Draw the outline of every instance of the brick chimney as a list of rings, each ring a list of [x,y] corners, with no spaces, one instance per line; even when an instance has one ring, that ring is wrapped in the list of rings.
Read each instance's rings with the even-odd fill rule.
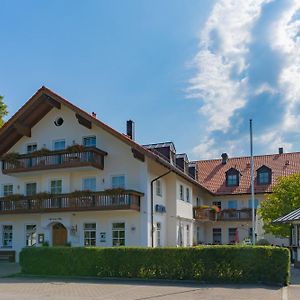
[[[278,149],[279,153],[279,154],[283,154],[283,147],[281,147]]]
[[[134,121],[130,120],[128,120],[127,123],[127,135],[130,139],[135,140],[135,125]]]

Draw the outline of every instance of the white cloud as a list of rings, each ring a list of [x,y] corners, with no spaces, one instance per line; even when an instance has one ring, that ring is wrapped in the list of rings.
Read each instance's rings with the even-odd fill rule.
[[[190,81],[191,86],[187,89],[189,97],[200,99],[203,102],[199,112],[208,118],[208,131],[221,130],[226,133],[230,127],[230,119],[238,109],[242,108],[246,104],[247,92],[247,78],[242,74],[247,68],[246,56],[248,52],[248,46],[251,41],[251,30],[261,12],[262,5],[271,1],[267,0],[250,0],[246,1],[228,0],[221,0],[215,4],[210,16],[207,21],[205,26],[201,33],[200,52],[195,56],[194,63],[197,69],[197,73]]]

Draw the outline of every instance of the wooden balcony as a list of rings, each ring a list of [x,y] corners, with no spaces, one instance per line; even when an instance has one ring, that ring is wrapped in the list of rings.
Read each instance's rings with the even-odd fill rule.
[[[251,209],[241,210],[224,210],[217,213],[210,209],[204,209],[194,208],[194,218],[198,221],[248,221],[252,219],[252,213]]]
[[[2,159],[2,174],[12,174],[26,172],[45,170],[54,169],[64,168],[85,167],[93,167],[99,169],[104,169],[104,157],[107,153],[97,148],[93,147],[87,147],[76,151],[72,150],[50,151],[47,153],[41,153],[41,151],[37,151],[36,153],[26,154],[16,156],[12,161],[12,159],[8,160],[4,157]]]
[[[0,198],[0,214],[13,214],[36,213],[65,212],[66,211],[92,211],[115,210],[131,210],[140,211],[140,197],[144,194],[139,192],[131,190],[121,190],[119,191],[112,191],[90,192],[85,191],[66,194],[61,194],[53,195],[44,193],[33,196],[13,195]]]

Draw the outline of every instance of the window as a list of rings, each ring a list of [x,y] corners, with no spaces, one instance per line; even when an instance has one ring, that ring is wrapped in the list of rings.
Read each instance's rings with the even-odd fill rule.
[[[228,209],[237,209],[237,200],[229,200],[228,203]]]
[[[112,226],[112,245],[115,246],[125,246],[125,223],[113,223]]]
[[[26,225],[26,246],[31,247],[36,245],[37,241],[36,225]]]
[[[230,187],[234,186],[238,186],[239,184],[239,171],[233,168],[229,169],[226,173],[226,185]]]
[[[65,148],[65,140],[55,140],[53,146],[54,150],[64,150]]]
[[[180,200],[184,200],[184,190],[183,185],[180,185]]]
[[[161,223],[159,222],[158,221],[156,230],[157,236],[157,247],[161,247]]]
[[[228,240],[229,244],[235,244],[236,241],[237,243],[237,228],[228,228]]]
[[[13,226],[11,225],[3,225],[2,230],[2,242],[3,248],[12,248],[13,232]]]
[[[186,229],[187,239],[187,244],[185,245],[190,246],[190,226],[188,225],[186,225]]]
[[[188,188],[186,188],[186,201],[189,202],[190,202],[190,189]]]
[[[35,183],[27,183],[26,186],[26,195],[28,196],[32,196],[36,194],[37,192],[37,184]]]
[[[83,190],[96,191],[96,178],[94,177],[90,177],[92,178],[84,178],[83,181]]]
[[[112,176],[112,188],[115,189],[120,188],[124,189],[125,187],[125,176],[123,175],[119,175],[121,176]]]
[[[3,185],[3,196],[5,196],[12,195],[13,193],[13,185],[11,184],[5,184],[7,185]]]
[[[96,223],[87,223],[85,224],[84,225],[84,246],[96,246]]]
[[[214,201],[213,200],[212,205],[218,207],[221,211],[222,207],[222,202],[220,201]]]
[[[258,199],[255,199],[255,204],[253,205],[255,205],[254,207],[256,210],[259,204]],[[249,199],[248,202],[248,207],[251,208],[252,208],[252,199]]]
[[[96,147],[96,136],[87,136],[89,137],[84,137],[83,140],[83,145],[86,147]]]
[[[53,194],[61,194],[62,192],[62,180],[51,180],[50,187],[50,193]]]
[[[222,242],[222,229],[220,228],[213,228],[213,244],[221,244]]]
[[[196,206],[200,206],[201,204],[201,199],[197,197],[196,202]]]
[[[27,153],[31,153],[35,151],[37,151],[37,144],[36,143],[34,144],[28,144],[26,148],[27,152]]]
[[[158,180],[156,182],[156,195],[161,196],[162,196],[162,189],[161,182],[162,181]]]
[[[197,236],[197,244],[201,243],[201,241],[202,231],[200,226],[197,226],[196,232]]]
[[[271,169],[265,166],[263,166],[257,170],[257,184],[262,185],[266,184],[270,184],[271,182],[271,173],[272,175]]]

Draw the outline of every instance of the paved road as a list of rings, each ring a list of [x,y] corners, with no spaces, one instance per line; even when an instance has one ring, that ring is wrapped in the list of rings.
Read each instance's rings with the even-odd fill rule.
[[[77,300],[120,299],[124,300],[139,299],[154,299],[158,300],[177,299],[188,299],[241,300],[255,300],[259,299],[270,300],[277,300],[281,299],[281,289],[268,287],[246,286],[238,285],[240,286],[217,286],[185,284],[171,284],[136,282],[118,282],[94,280],[95,281],[71,280],[55,280],[36,278],[32,279],[31,278],[19,278],[4,278],[0,279],[0,300],[36,300],[40,299],[55,300]]]

